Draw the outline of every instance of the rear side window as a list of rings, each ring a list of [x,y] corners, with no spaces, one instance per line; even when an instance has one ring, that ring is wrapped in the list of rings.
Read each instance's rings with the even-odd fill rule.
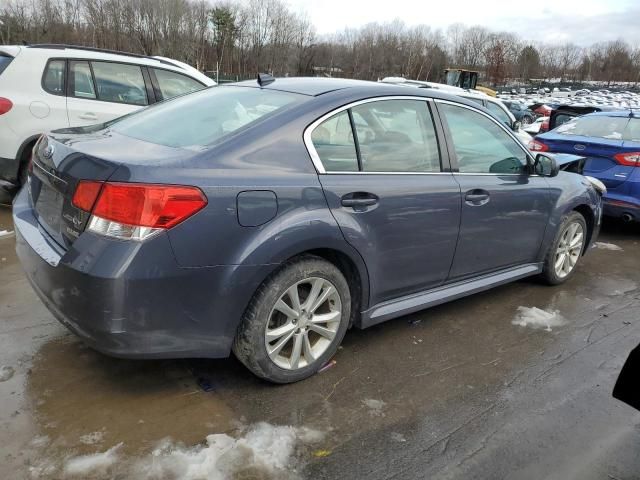
[[[440,172],[440,160],[435,131],[426,102],[417,100],[386,100],[368,103],[354,107],[352,111],[361,157],[362,170],[372,172]]]
[[[205,88],[201,83],[185,75],[170,71],[161,69],[153,69],[155,74],[162,97],[165,100],[184,94],[193,92]]]
[[[131,104],[132,105],[148,105],[145,83],[140,66],[134,65],[105,62],[91,62],[99,100],[110,102]]]
[[[63,60],[50,60],[44,70],[42,85],[45,91],[54,95],[64,95],[65,73],[66,62]]]
[[[612,140],[623,140],[623,136],[629,122],[629,117],[612,117],[601,115],[585,116],[575,118],[568,122],[561,125],[554,130],[556,133],[564,135],[575,135],[600,138]]]
[[[0,54],[0,76],[3,72],[11,62],[13,59],[13,57],[5,55],[1,53]]]
[[[309,98],[303,95],[266,89],[230,86],[221,86],[214,89],[206,89],[175,100],[171,102],[161,103],[127,116],[113,123],[112,129],[121,134],[149,142],[172,147],[197,149],[218,142],[225,137],[260,120],[263,120],[283,110]]]
[[[348,172],[358,171],[358,165],[357,154],[348,111],[344,111],[331,117],[315,128],[312,133],[311,138],[317,153],[326,171],[331,172],[343,171]]]
[[[71,76],[73,84],[73,96],[75,97],[87,99],[95,99],[96,97],[91,70],[88,62],[84,61],[78,61],[76,62],[72,62],[71,71]]]
[[[624,135],[624,140],[638,142],[640,142],[640,119],[636,118],[631,118]]]

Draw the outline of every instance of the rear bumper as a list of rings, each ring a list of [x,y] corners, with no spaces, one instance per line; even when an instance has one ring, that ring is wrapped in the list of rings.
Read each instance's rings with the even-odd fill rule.
[[[263,267],[224,266],[200,268],[182,268],[177,266],[167,236],[161,235],[141,244],[106,239],[86,232],[65,252],[41,229],[30,207],[25,188],[15,198],[13,213],[16,236],[16,250],[29,281],[43,302],[59,321],[95,349],[111,356],[134,358],[225,357],[229,355],[234,335],[243,312],[258,283]]]
[[[608,192],[606,197],[604,199],[604,215],[609,217],[622,218],[633,221],[640,221],[640,198],[637,198],[625,195],[619,195],[614,193]]]

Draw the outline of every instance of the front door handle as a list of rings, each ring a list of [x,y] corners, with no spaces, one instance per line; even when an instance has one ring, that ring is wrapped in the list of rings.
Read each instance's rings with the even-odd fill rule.
[[[486,191],[481,189],[475,189],[468,191],[465,195],[465,202],[469,205],[474,206],[478,206],[483,205],[489,202],[490,198],[490,194]]]
[[[97,120],[97,115],[93,113],[89,112],[86,113],[78,115],[80,119],[85,120]]]
[[[379,199],[376,195],[366,192],[354,192],[344,195],[341,199],[341,205],[344,207],[350,207],[355,209],[368,207],[377,204]]]

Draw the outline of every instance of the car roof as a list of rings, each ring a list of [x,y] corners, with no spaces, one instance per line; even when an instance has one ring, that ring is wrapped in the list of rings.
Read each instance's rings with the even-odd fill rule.
[[[640,118],[640,111],[633,112],[632,110],[627,109],[625,110],[616,110],[604,111],[594,112],[584,116],[596,116],[617,117],[631,117]]]
[[[251,80],[221,85],[222,89],[226,86],[238,86],[287,92],[316,97],[333,92],[349,90],[355,96],[368,96],[372,97],[381,96],[401,96],[430,98],[446,100],[485,110],[483,106],[464,97],[441,90],[426,88],[419,88],[409,89],[405,86],[372,81],[335,78],[309,77],[289,77],[285,78],[276,78],[273,82],[261,87],[256,80]]]

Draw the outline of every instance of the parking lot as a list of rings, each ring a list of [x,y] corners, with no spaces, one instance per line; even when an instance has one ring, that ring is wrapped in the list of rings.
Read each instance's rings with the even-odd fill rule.
[[[15,255],[9,208],[0,209],[0,333],[0,478],[369,478],[430,478],[633,479],[640,473],[640,417],[636,411],[612,398],[610,392],[629,351],[640,342],[639,227],[606,222],[598,244],[585,258],[574,278],[567,284],[553,289],[528,279],[363,330],[350,330],[331,367],[304,382],[279,387],[257,380],[235,360],[132,361],[109,358],[89,349],[55,320],[31,290]],[[518,307],[536,307],[554,315],[550,328],[515,325],[528,312]],[[265,448],[264,438],[278,439]],[[221,440],[236,442],[223,449]],[[209,434],[228,434],[221,437],[206,439]]]

